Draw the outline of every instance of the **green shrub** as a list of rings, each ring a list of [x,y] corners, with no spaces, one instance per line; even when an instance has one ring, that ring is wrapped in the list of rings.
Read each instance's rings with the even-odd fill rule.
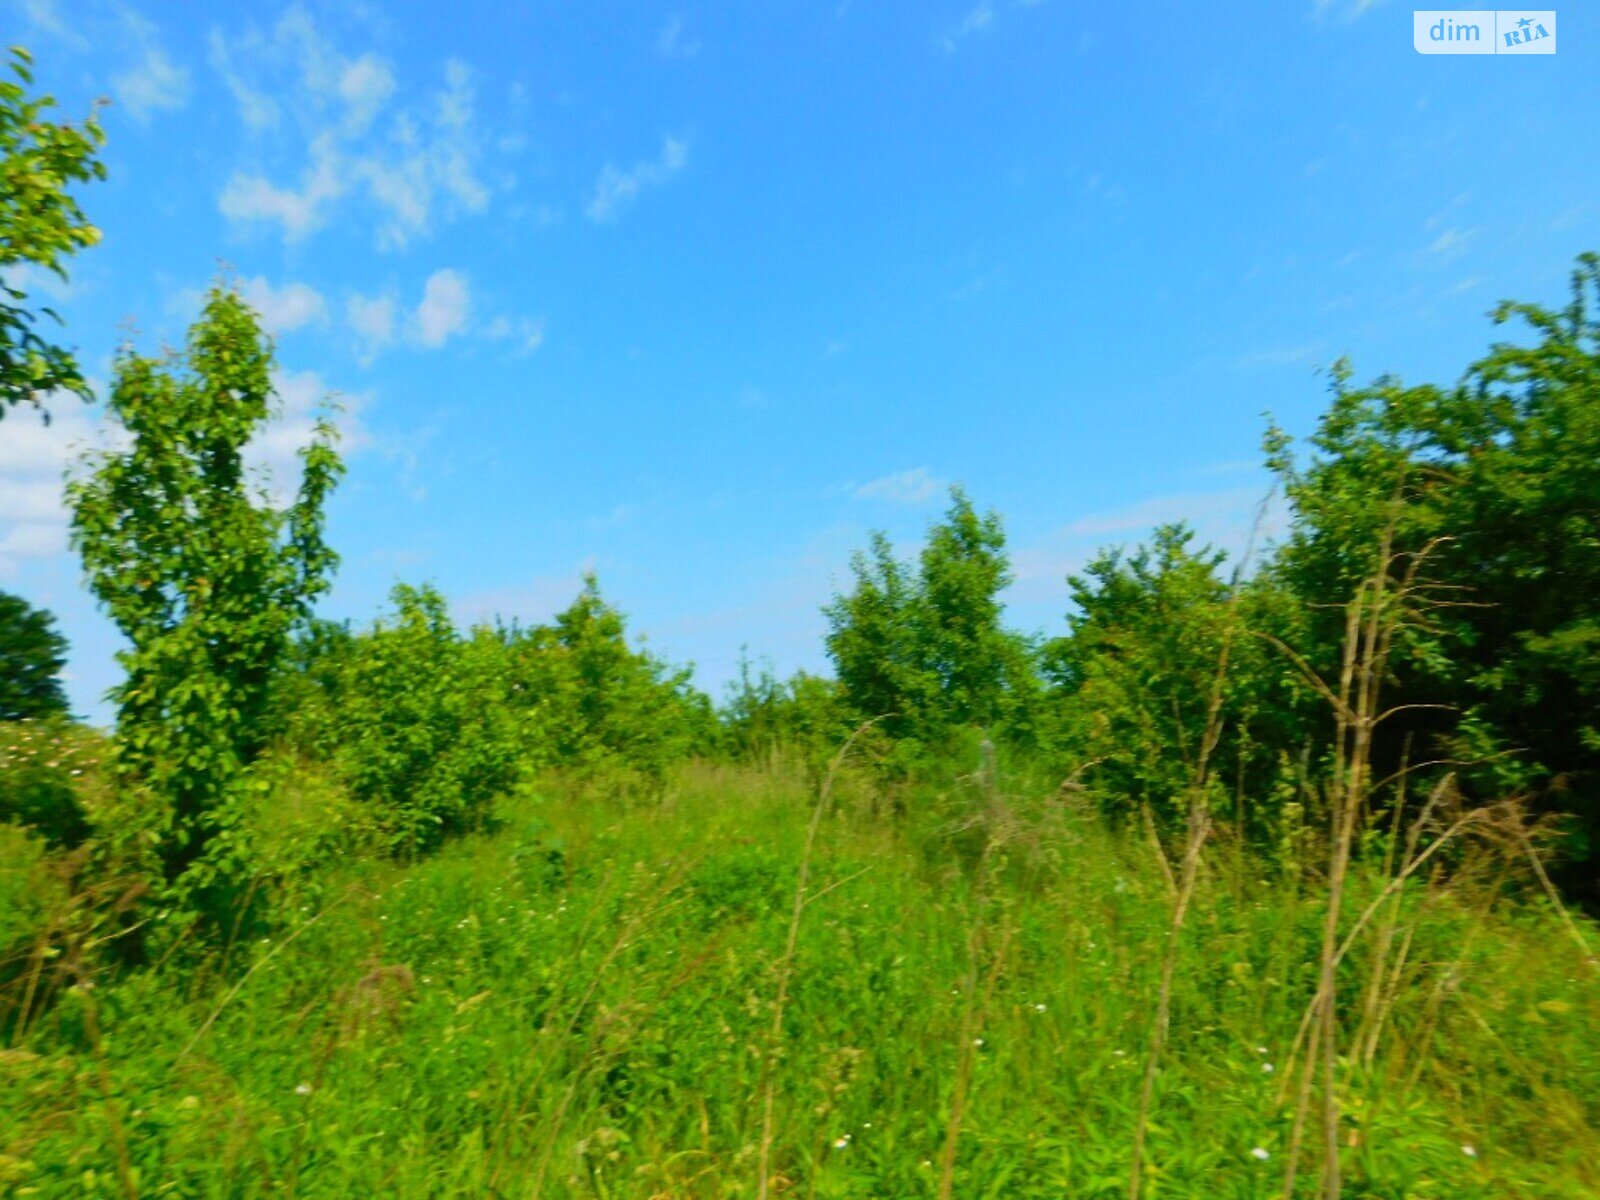
[[[111,751],[108,743],[93,731],[61,721],[0,721],[0,820],[32,829],[50,846],[71,848],[80,845],[90,834],[92,823],[85,796],[104,789]]]

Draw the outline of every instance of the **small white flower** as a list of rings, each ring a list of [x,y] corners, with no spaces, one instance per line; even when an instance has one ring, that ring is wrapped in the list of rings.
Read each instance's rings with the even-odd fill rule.
[[[1273,1072],[1274,1068],[1273,1064],[1269,1062],[1262,1064],[1262,1071],[1269,1074]]]
[[[1034,1006],[1035,1011],[1039,1013],[1043,1013],[1047,1011],[1047,1006],[1043,1003],[1036,1003]]]
[[[302,1082],[296,1086],[294,1090],[297,1095],[306,1096],[311,1094],[313,1090],[312,1084],[306,1082]]]
[[[1259,1055],[1266,1055],[1269,1049],[1263,1046],[1258,1046],[1255,1051]]]
[[[1266,1149],[1258,1146],[1254,1148],[1250,1151],[1251,1156],[1260,1161],[1265,1161],[1269,1159],[1270,1155]]]
[[[975,1047],[981,1048],[985,1045],[985,1041],[983,1038],[979,1037],[974,1039],[973,1043]]]
[[[847,1133],[836,1139],[833,1143],[833,1148],[841,1150],[847,1148],[851,1140],[851,1135]]]
[[[1463,1144],[1461,1148],[1463,1154],[1469,1157],[1476,1157],[1477,1153],[1476,1148],[1470,1144]]]

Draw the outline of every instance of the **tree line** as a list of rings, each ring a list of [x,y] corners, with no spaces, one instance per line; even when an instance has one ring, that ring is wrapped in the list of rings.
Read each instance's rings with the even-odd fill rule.
[[[491,820],[496,799],[551,768],[649,791],[688,757],[796,756],[817,770],[859,726],[884,787],[973,767],[982,746],[1010,769],[1052,774],[1092,797],[1112,818],[1146,821],[1165,837],[1193,830],[1196,806],[1247,844],[1275,848],[1345,793],[1373,816],[1411,804],[1445,779],[1469,805],[1517,795],[1562,822],[1562,885],[1592,903],[1600,892],[1600,256],[1580,257],[1563,307],[1505,303],[1493,315],[1521,340],[1496,343],[1452,385],[1358,384],[1346,363],[1332,370],[1329,404],[1306,448],[1270,427],[1264,450],[1289,516],[1287,535],[1234,562],[1178,524],[1136,546],[1106,550],[1067,581],[1071,604],[1055,637],[1010,629],[1002,601],[1011,576],[1003,523],[957,487],[914,558],[875,534],[824,611],[831,676],[778,677],[747,662],[720,704],[636,642],[591,576],[572,605],[547,624],[457,626],[434,587],[398,586],[389,612],[362,629],[314,617],[339,560],[325,538],[325,508],[344,471],[331,410],[301,452],[298,491],[283,503],[244,468],[244,450],[274,414],[273,349],[254,312],[225,280],[214,287],[182,350],[154,357],[121,348],[104,404],[129,437],[69,483],[73,539],[93,595],[127,640],[116,689],[110,845],[142,866],[163,906],[222,929],[260,882],[247,830],[250,808],[295,770],[314,774],[361,814],[374,845],[411,856]],[[99,126],[50,122],[20,53],[0,91],[0,267],[26,263],[65,274],[65,258],[99,237],[72,199],[73,186],[101,177]],[[16,597],[0,596],[0,720],[63,721],[62,644],[48,616]],[[72,351],[46,339],[21,284],[7,283],[0,319],[0,411],[84,388]],[[37,764],[4,774],[0,819],[83,841],[92,829],[71,785]]]

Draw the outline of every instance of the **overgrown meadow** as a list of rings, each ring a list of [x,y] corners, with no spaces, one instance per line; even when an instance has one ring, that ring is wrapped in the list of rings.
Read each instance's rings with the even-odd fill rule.
[[[1359,384],[1339,364],[1321,424],[1305,444],[1269,425],[1263,445],[1289,529],[1231,560],[1179,524],[1101,554],[1069,581],[1061,628],[1029,633],[1005,623],[1010,567],[1003,522],[957,487],[915,556],[875,536],[824,613],[830,674],[780,677],[753,660],[721,698],[638,644],[595,577],[550,621],[459,626],[431,584],[402,584],[370,623],[330,623],[316,613],[339,562],[323,514],[345,471],[330,413],[314,424],[287,493],[243,466],[276,407],[273,346],[231,280],[218,281],[181,349],[117,354],[103,416],[126,435],[74,472],[66,491],[86,585],[126,640],[109,731],[72,720],[60,680],[67,650],[48,611],[0,592],[0,1190],[53,1197],[1165,1197],[1579,1198],[1600,1191],[1600,379],[1600,256],[1584,255],[1563,308],[1502,304],[1504,335],[1452,385]],[[99,126],[57,123],[17,51],[0,102],[1,262],[53,269],[98,238],[71,193],[101,176]],[[0,434],[50,391],[90,389],[17,286],[0,302]]]
[[[816,792],[799,770],[684,766],[658,795],[611,794],[550,780],[505,800],[497,833],[472,835],[411,866],[369,858],[328,865],[273,930],[181,971],[170,965],[67,991],[5,1051],[4,1179],[15,1195],[754,1196],[769,1138],[771,1194],[834,1196],[1121,1196],[1172,898],[1152,843],[1112,832],[1080,795],[964,781],[909,797],[919,816],[887,821],[869,780],[856,771],[837,781],[805,857]],[[1367,946],[1349,962],[1341,1018],[1352,1034],[1342,1081],[1348,1195],[1465,1197],[1594,1195],[1600,1013],[1593,976],[1549,909],[1509,899],[1487,883],[1420,885],[1399,895],[1388,959]],[[1217,845],[1175,971],[1171,1033],[1149,1137],[1151,1195],[1277,1196],[1292,1124],[1297,1033],[1314,990],[1322,890]],[[1381,894],[1375,872],[1355,887],[1363,907]],[[810,867],[797,923],[793,905],[802,861]]]

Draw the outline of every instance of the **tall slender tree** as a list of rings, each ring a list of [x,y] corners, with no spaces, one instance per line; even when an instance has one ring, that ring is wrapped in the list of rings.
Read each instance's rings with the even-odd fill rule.
[[[297,496],[287,508],[276,508],[244,467],[243,450],[273,413],[272,350],[253,313],[232,289],[213,288],[182,356],[156,360],[125,350],[117,361],[109,408],[132,437],[128,449],[101,454],[91,475],[71,485],[74,542],[82,556],[92,589],[131,645],[119,656],[127,677],[113,692],[123,762],[170,807],[160,847],[168,879],[177,879],[200,858],[220,827],[231,783],[261,749],[269,679],[297,624],[308,618],[312,601],[326,589],[337,558],[323,541],[324,505],[342,471],[332,419],[324,412],[311,443],[301,450],[302,476]]]

